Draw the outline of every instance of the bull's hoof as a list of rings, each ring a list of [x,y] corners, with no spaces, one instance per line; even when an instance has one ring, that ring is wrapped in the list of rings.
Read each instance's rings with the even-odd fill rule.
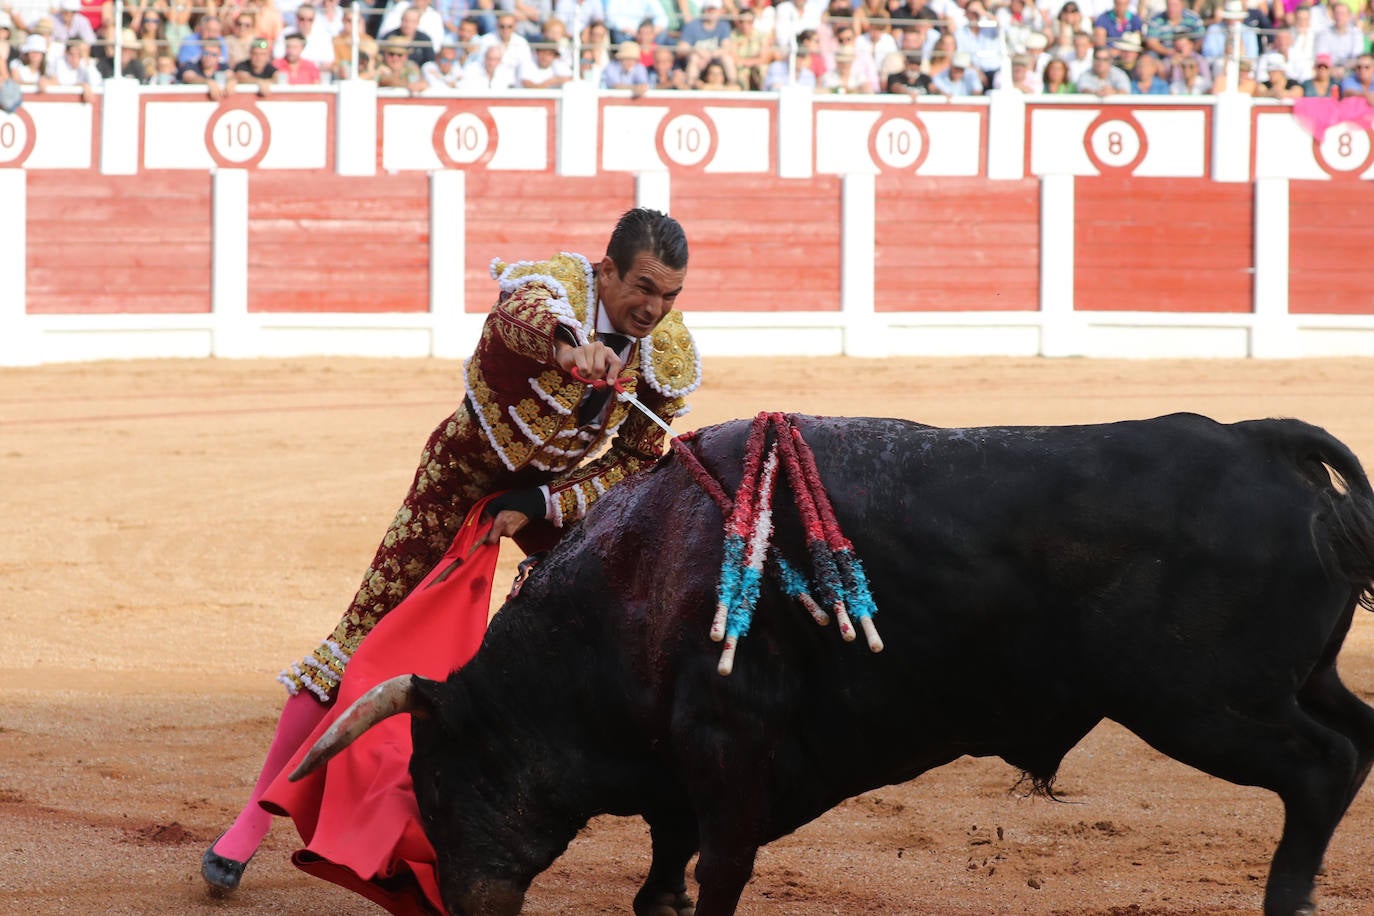
[[[219,841],[218,836],[202,856],[201,873],[209,888],[211,894],[216,896],[229,893],[237,888],[248,863],[235,860],[222,856],[214,851],[214,845]]]
[[[695,905],[693,899],[685,893],[663,892],[653,896],[649,901],[642,903],[636,901],[635,912],[636,916],[695,916]]]

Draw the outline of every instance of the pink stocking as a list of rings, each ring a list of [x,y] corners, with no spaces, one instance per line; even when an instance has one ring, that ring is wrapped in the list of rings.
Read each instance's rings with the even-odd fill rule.
[[[214,851],[225,858],[245,862],[252,856],[268,831],[272,817],[257,804],[259,799],[290,758],[325,715],[328,708],[303,691],[288,698],[283,708],[272,743],[268,751],[259,777],[246,805],[233,824],[214,845]]]

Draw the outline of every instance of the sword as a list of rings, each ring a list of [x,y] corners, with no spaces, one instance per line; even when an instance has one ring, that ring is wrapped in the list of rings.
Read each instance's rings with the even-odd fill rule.
[[[669,424],[646,406],[632,393],[625,390],[625,380],[620,377],[611,382],[604,379],[591,380],[582,375],[577,368],[573,367],[571,374],[575,379],[584,383],[595,389],[603,389],[609,386],[615,391],[617,397],[630,403],[665,432],[671,440],[678,435]]]

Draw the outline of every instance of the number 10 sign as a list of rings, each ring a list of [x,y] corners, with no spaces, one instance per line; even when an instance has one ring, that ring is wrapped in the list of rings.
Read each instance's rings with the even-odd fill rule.
[[[220,106],[207,122],[205,141],[210,155],[219,166],[226,168],[248,168],[258,165],[266,155],[271,141],[270,125],[265,117],[253,102],[236,100]]]

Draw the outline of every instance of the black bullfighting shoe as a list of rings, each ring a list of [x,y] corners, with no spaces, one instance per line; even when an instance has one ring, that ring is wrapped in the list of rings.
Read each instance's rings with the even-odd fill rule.
[[[217,854],[214,850],[214,846],[223,835],[222,833],[207,849],[202,857],[201,874],[213,893],[227,893],[237,889],[248,861],[240,862]]]

